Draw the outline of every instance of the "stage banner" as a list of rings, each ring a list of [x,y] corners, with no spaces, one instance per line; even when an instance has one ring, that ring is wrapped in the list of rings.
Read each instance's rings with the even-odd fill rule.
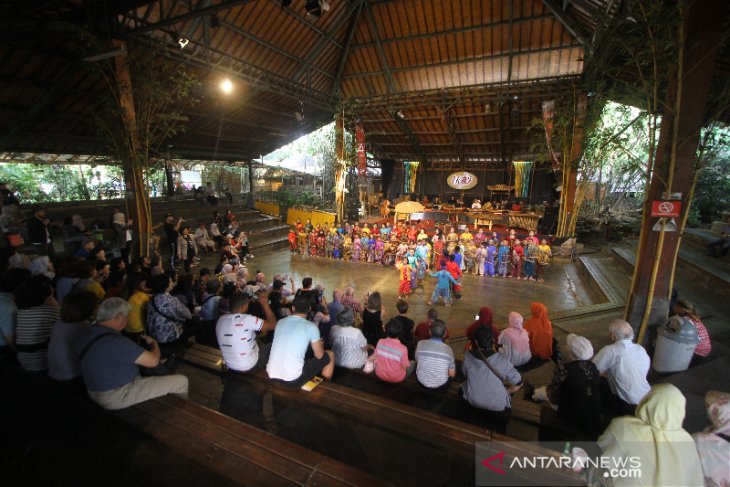
[[[533,163],[530,161],[513,161],[515,180],[514,191],[514,195],[517,197],[526,198],[529,196],[530,182],[531,180]]]
[[[367,173],[367,160],[364,130],[362,120],[357,120],[355,127],[355,133],[357,149],[357,170],[359,178],[365,178]]]
[[[450,174],[447,178],[447,183],[451,188],[459,190],[466,190],[474,188],[477,184],[478,180],[477,176],[469,172],[461,171]]]
[[[417,175],[417,171],[419,166],[419,161],[404,161],[404,193],[408,194],[415,193]]]

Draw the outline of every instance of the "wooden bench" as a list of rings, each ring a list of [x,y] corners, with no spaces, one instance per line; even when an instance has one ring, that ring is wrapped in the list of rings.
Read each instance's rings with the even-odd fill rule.
[[[238,485],[297,486],[342,486],[385,485],[382,481],[359,470],[266,432],[191,402],[171,396],[164,396],[114,413],[121,419],[148,434],[179,454],[195,462]]]
[[[450,478],[446,479],[450,483],[473,485],[475,464],[475,446],[477,442],[489,442],[488,450],[495,454],[505,450],[510,455],[524,454],[555,455],[558,453],[524,444],[516,444],[513,438],[483,428],[377,395],[356,390],[331,382],[324,382],[311,392],[292,389],[269,380],[265,370],[252,374],[236,374],[235,377],[263,394],[269,394],[301,410],[304,415],[309,411],[328,411],[340,418],[381,431],[414,445],[427,446],[446,455],[437,461],[448,461]],[[183,360],[211,371],[222,372],[223,362],[219,350],[194,343],[179,357]],[[575,485],[577,477],[571,473],[551,471],[546,473],[563,485]],[[420,485],[443,483],[445,479],[430,478],[426,476],[417,479]],[[524,482],[540,484],[544,482],[544,471],[539,476],[526,477]],[[377,468],[387,468],[384,464]]]

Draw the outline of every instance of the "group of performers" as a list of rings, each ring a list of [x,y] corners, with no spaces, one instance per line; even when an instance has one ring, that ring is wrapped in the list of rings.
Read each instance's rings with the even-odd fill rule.
[[[402,222],[394,226],[388,222],[381,226],[355,223],[339,226],[326,224],[313,226],[309,219],[303,224],[299,219],[290,230],[288,238],[291,252],[303,255],[395,266],[400,272],[399,296],[404,298],[422,286],[428,269],[436,270],[431,275],[439,280],[440,284],[448,283],[455,296],[459,298],[460,280],[463,273],[482,276],[524,279],[531,281],[543,281],[544,271],[553,254],[545,239],[539,240],[532,231],[522,240],[518,239],[514,229],[502,240],[496,231],[487,235],[481,227],[474,235],[468,228],[459,234],[453,226],[445,236],[442,228],[437,228],[430,238],[424,228]],[[454,282],[439,273],[446,269]]]

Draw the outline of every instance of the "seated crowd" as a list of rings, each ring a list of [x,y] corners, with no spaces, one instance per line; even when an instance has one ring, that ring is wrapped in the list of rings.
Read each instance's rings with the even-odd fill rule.
[[[553,410],[562,420],[597,438],[604,452],[628,450],[639,441],[684,441],[691,437],[681,428],[685,399],[676,387],[666,384],[651,387],[647,380],[651,360],[643,347],[633,343],[633,330],[627,322],[617,319],[608,325],[612,343],[595,353],[589,339],[570,333],[562,347],[555,339],[546,306],[531,302],[528,320],[516,311],[509,313],[507,328],[497,328],[491,308],[482,307],[476,320],[466,330],[467,343],[462,363],[455,360],[447,324],[432,307],[421,324],[408,317],[409,303],[401,298],[391,319],[378,291],[366,294],[361,305],[353,288],[332,291],[332,302],[327,301],[324,287],[305,277],[299,290],[290,276],[276,274],[270,283],[262,272],[250,273],[244,262],[250,256],[244,232],[237,233],[236,246],[215,226],[194,236],[171,216],[165,224],[172,257],[173,270],[165,271],[160,255],[130,263],[128,253],[108,260],[95,241],[83,239],[75,255],[58,262],[44,255],[31,260],[19,253],[11,256],[0,283],[0,347],[4,355],[12,347],[22,368],[31,373],[46,375],[73,393],[83,393],[105,409],[121,409],[167,393],[187,398],[188,379],[166,367],[192,335],[200,342],[218,345],[229,373],[266,373],[270,380],[298,389],[317,376],[331,381],[335,367],[364,371],[387,383],[399,383],[411,379],[424,388],[454,395],[497,421],[506,422],[512,413],[512,395],[526,385],[519,368],[533,362],[551,360],[556,364],[550,382],[527,393]],[[721,461],[728,458],[728,394],[708,393],[708,411],[714,426],[694,437],[703,462],[695,451],[657,447],[657,466],[648,474],[657,486],[672,478],[694,484],[728,474]],[[214,271],[202,267],[195,276],[190,273],[200,242],[212,249],[219,245],[223,256]],[[680,311],[691,320],[700,320],[685,302]],[[220,222],[227,230],[235,228],[235,219],[228,215]],[[709,336],[698,347],[698,356],[709,352]],[[682,470],[666,459],[682,454]],[[174,271],[176,256],[186,271],[179,275]]]

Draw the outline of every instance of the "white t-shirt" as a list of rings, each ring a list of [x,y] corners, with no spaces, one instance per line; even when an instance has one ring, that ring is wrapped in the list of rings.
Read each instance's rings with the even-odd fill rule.
[[[256,340],[256,333],[262,329],[264,321],[259,318],[246,314],[227,314],[219,318],[216,327],[217,338],[224,361],[229,369],[245,372],[255,366],[258,360],[258,346]]]
[[[270,378],[285,381],[293,381],[301,376],[305,359],[305,355],[312,342],[320,341],[320,335],[318,327],[313,323],[301,317],[294,315],[285,318],[277,322],[274,338],[267,367],[267,371]]]
[[[650,358],[643,347],[628,340],[619,340],[614,343],[605,347],[592,359],[601,374],[606,372],[609,385],[612,393],[616,395],[629,404],[636,405],[648,394],[651,388],[647,380],[647,376],[650,365]]]
[[[330,335],[330,339],[335,357],[335,365],[351,369],[362,368],[367,360],[367,351],[363,349],[367,345],[367,341],[364,336],[361,330],[351,326],[344,327],[339,325],[335,325],[331,328]]]

